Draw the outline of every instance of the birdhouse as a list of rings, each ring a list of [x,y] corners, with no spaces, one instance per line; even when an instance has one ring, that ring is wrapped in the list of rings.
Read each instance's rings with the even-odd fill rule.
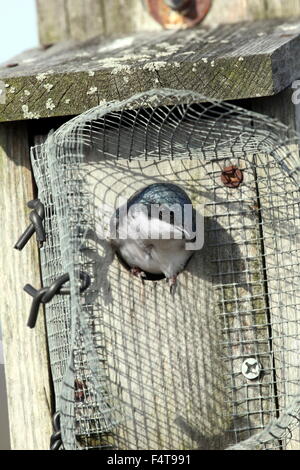
[[[298,294],[299,274],[299,156],[297,79],[300,74],[300,22],[296,19],[268,19],[211,26],[218,16],[213,6],[203,25],[179,30],[162,30],[139,4],[137,16],[119,29],[128,34],[106,37],[112,30],[111,12],[98,12],[100,2],[91,2],[91,12],[80,21],[64,9],[66,26],[55,24],[53,7],[39,0],[40,28],[44,47],[28,51],[0,68],[1,98],[0,152],[2,157],[2,200],[5,231],[2,254],[5,294],[1,309],[12,447],[17,448],[48,448],[50,440],[52,449],[299,449],[298,407],[300,392]],[[171,296],[163,272],[158,275],[133,276],[127,259],[115,252],[106,231],[113,213],[145,186],[168,184],[185,192],[197,214],[203,231],[203,245],[196,247],[178,275],[177,291]],[[136,31],[148,23],[153,32]],[[93,20],[87,33],[84,18]],[[132,1],[128,11],[132,13],[137,4]],[[20,432],[26,422],[26,433]]]

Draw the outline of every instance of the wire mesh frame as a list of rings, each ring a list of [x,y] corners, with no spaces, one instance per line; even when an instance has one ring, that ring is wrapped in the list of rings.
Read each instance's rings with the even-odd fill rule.
[[[230,448],[280,448],[295,438],[292,431],[299,421],[299,374],[297,360],[299,344],[297,287],[299,283],[299,264],[297,243],[299,215],[299,179],[298,136],[284,125],[267,117],[231,105],[210,100],[195,93],[170,90],[154,90],[123,101],[97,107],[71,120],[50,136],[45,144],[32,150],[33,165],[41,199],[46,207],[46,230],[49,238],[42,253],[42,267],[44,284],[66,270],[71,275],[71,304],[65,298],[56,300],[46,308],[51,362],[62,419],[63,436],[66,447],[73,448],[107,447],[113,444],[113,432],[122,416],[108,389],[105,342],[100,318],[94,318],[92,297],[83,300],[78,287],[78,274],[83,265],[93,274],[94,262],[87,263],[81,251],[87,238],[88,228],[92,229],[90,196],[87,192],[82,164],[91,152],[96,152],[102,159],[129,160],[199,159],[210,181],[211,200],[206,203],[210,215],[206,230],[208,246],[217,252],[209,261],[216,267],[212,272],[216,313],[223,322],[223,345],[227,371],[227,394],[230,404],[233,441],[244,440]],[[229,190],[220,202],[220,170],[233,160],[243,167],[252,193],[243,193],[243,185],[236,194]],[[244,379],[240,370],[241,360],[255,356],[263,363],[263,379],[253,383]]]

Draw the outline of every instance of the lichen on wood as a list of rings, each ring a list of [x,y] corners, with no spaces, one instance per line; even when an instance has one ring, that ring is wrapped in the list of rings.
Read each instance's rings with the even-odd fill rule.
[[[190,31],[142,33],[125,37],[116,37],[110,40],[100,37],[81,43],[70,42],[56,45],[50,48],[33,50],[13,59],[15,67],[0,67],[0,79],[6,83],[7,97],[6,104],[0,106],[0,121],[4,121],[79,114],[101,102],[117,99],[124,99],[136,93],[154,88],[191,89],[211,98],[226,99],[237,99],[273,95],[283,89],[299,76],[300,68],[300,21],[294,20],[283,24],[279,19],[246,24],[224,25],[212,30],[199,27]],[[284,31],[289,27],[288,34]]]

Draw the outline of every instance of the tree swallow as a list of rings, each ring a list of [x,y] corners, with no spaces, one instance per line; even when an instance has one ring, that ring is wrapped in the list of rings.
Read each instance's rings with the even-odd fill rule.
[[[143,188],[131,196],[126,203],[118,208],[111,220],[111,234],[114,233],[111,242],[120,258],[130,270],[132,274],[142,279],[147,278],[149,274],[160,275],[168,280],[171,294],[175,292],[178,274],[183,270],[194,251],[191,247],[195,238],[196,221],[195,214],[190,198],[182,188],[172,183],[154,183]],[[190,248],[186,248],[189,241]]]

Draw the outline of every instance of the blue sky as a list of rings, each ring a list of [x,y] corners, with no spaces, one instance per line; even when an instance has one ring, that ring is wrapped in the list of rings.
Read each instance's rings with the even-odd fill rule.
[[[8,61],[10,58],[24,50],[38,46],[38,37],[35,0],[0,0],[0,63]]]

